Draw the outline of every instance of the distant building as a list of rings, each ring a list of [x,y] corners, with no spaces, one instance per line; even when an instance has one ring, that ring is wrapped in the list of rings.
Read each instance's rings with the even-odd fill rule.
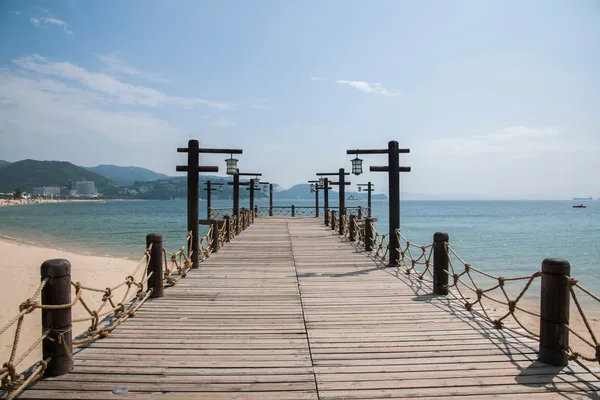
[[[39,197],[60,196],[61,188],[59,187],[50,187],[43,186],[45,187],[34,187],[31,194],[35,197]]]
[[[81,181],[76,181],[71,183],[74,185],[72,189],[76,191],[78,196],[87,197],[95,197],[97,194],[94,181]]]

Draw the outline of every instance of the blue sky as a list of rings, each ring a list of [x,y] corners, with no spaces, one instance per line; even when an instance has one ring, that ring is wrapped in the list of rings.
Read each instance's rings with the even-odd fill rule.
[[[403,191],[444,197],[523,198],[567,198],[577,195],[600,195],[600,181],[593,172],[600,170],[600,4],[596,1],[212,1],[114,1],[90,2],[75,0],[35,2],[8,0],[0,2],[0,159],[14,161],[25,158],[65,160],[87,166],[105,163],[140,166],[175,175],[175,165],[183,163],[185,157],[174,150],[197,137],[204,147],[241,147],[240,170],[263,173],[265,179],[287,186],[314,178],[314,173],[351,167],[346,148],[386,148],[388,140],[397,140],[412,153],[401,157],[402,165],[410,165],[414,171],[402,176]],[[371,180],[384,192],[386,174],[372,173],[352,178],[353,184]],[[385,164],[385,156],[365,156],[365,167]],[[202,164],[217,164],[224,171],[223,156],[206,156]]]

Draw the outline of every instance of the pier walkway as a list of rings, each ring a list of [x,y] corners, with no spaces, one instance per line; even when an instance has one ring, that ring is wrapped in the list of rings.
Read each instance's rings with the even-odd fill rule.
[[[365,399],[417,397],[423,399],[458,398],[600,398],[600,380],[573,361],[566,367],[556,367],[536,362],[538,343],[505,330],[499,330],[465,310],[460,303],[450,298],[429,295],[432,291],[393,269],[381,266],[313,218],[258,218],[249,229],[201,264],[200,269],[192,271],[162,298],[147,301],[134,316],[106,337],[76,351],[74,372],[59,377],[40,380],[19,398],[89,399],[146,398],[258,399],[265,400],[307,399]]]

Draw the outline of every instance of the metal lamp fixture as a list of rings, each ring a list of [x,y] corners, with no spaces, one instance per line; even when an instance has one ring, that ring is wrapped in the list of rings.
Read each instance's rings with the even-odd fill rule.
[[[361,192],[362,191],[362,187],[360,185],[358,188],[358,192]]]
[[[264,192],[267,192],[269,188],[269,186],[267,185],[263,185],[263,188],[262,188]]]
[[[227,175],[234,175],[239,172],[238,171],[237,165],[238,159],[234,159],[231,154],[230,158],[225,160],[226,161],[227,169]]]
[[[221,185],[218,186],[218,191],[221,192],[223,191],[223,186]]]
[[[315,184],[310,184],[310,192],[313,193],[317,190],[316,189]]]
[[[362,174],[362,164],[363,160],[359,158],[358,157],[358,153],[355,158],[351,160],[352,164],[352,172],[354,175],[358,175]]]
[[[321,177],[320,179],[319,177],[319,186],[320,186],[324,187],[325,183],[325,178]]]

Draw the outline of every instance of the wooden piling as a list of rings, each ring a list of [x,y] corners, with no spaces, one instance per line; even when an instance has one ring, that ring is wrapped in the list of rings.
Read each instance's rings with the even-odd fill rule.
[[[374,218],[369,217],[365,218],[364,233],[365,251],[369,252],[373,250],[373,231],[372,227],[373,219]]]
[[[448,280],[449,258],[446,245],[449,241],[449,237],[448,233],[442,232],[436,232],[433,237],[433,269],[434,293],[440,295],[448,295]]]
[[[349,241],[355,241],[355,220],[356,216],[354,215],[349,215],[349,228],[348,226],[349,234]]]
[[[151,275],[148,279],[148,290],[152,290],[150,297],[153,298],[159,298],[164,296],[163,277],[163,238],[161,234],[155,233],[151,233],[146,236],[146,246],[147,248],[152,245],[150,252],[150,259],[147,268],[147,275]]]
[[[231,219],[229,215],[225,215],[224,218],[225,227],[226,235],[226,242],[230,242],[231,240]]]
[[[291,207],[291,216],[294,217],[295,217],[295,207],[293,204]]]
[[[216,219],[211,221],[212,231],[211,233],[212,237],[212,247],[211,249],[213,253],[217,253],[219,249],[220,234],[219,233],[219,223]]]
[[[565,326],[569,324],[570,310],[570,295],[568,278],[570,274],[570,263],[565,259],[547,258],[542,261],[540,312],[540,340],[538,361],[557,366],[566,366],[568,362],[569,331]]]
[[[42,309],[41,313],[42,319],[42,333],[50,330],[49,335],[42,342],[42,359],[50,359],[43,375],[49,377],[63,375],[68,373],[73,369],[72,350],[72,311],[71,307],[55,309]],[[65,305],[71,303],[71,266],[69,261],[64,259],[52,259],[44,262],[41,266],[41,280],[48,279],[41,293],[41,304],[47,306]]]

